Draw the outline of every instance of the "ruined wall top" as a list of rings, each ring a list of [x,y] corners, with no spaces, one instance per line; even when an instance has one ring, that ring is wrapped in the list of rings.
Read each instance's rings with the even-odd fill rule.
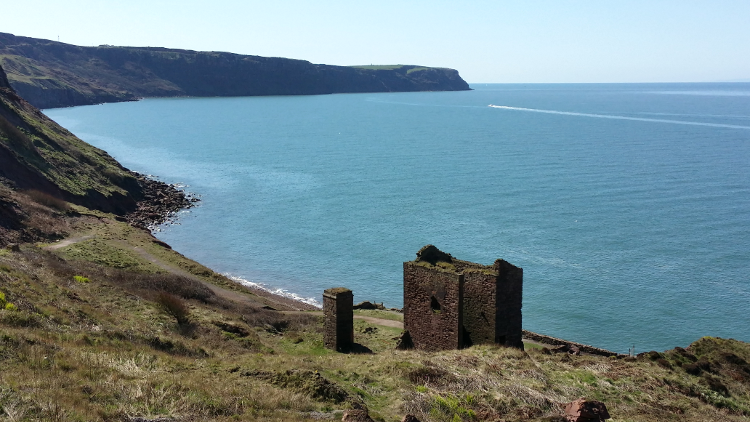
[[[457,259],[450,254],[443,252],[433,245],[430,244],[423,247],[417,252],[417,257],[413,262],[426,266],[433,266],[440,270],[457,273],[476,272],[481,272],[490,275],[498,275],[499,270],[506,261],[498,259],[493,265],[485,265]]]
[[[324,290],[324,296],[329,296],[327,297],[335,298],[340,295],[353,295],[352,291],[350,289],[342,287],[338,287],[334,288],[331,288]]]

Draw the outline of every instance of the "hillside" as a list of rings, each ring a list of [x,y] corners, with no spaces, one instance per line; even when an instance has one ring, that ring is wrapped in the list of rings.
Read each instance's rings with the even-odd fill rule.
[[[150,47],[117,47],[113,46],[83,47],[46,40],[15,36],[0,32],[0,63],[6,70],[11,86],[23,97],[38,108],[48,108],[134,100],[142,97],[300,95],[342,93],[469,90],[468,84],[452,69],[405,65],[352,67],[315,64],[301,60],[243,55],[221,52],[206,52]]]
[[[183,207],[189,207],[192,203],[185,194],[161,182],[148,179],[125,168],[105,152],[84,142],[57,124],[14,92],[0,66],[0,247],[15,243],[60,238],[66,235],[65,214],[76,213],[69,204],[75,204],[94,210],[112,213],[135,224],[143,226],[162,221],[172,212]]]
[[[372,420],[394,422],[411,413],[421,421],[562,421],[562,404],[582,397],[603,401],[615,421],[750,421],[750,345],[738,341],[706,337],[684,348],[627,358],[560,354],[527,343],[527,352],[496,346],[477,346],[462,350],[435,353],[394,349],[400,329],[392,327],[402,314],[386,311],[355,311],[355,339],[363,353],[342,354],[323,348],[323,322],[318,312],[282,311],[290,308],[250,292],[159,244],[147,233],[100,213],[84,214],[69,220],[70,242],[22,246],[18,251],[0,250],[0,296],[6,309],[0,309],[0,416],[15,421],[338,421],[349,408],[367,409]]]
[[[137,201],[143,197],[143,191],[135,175],[123,167],[105,152],[82,141],[50,119],[15,93],[8,83],[2,68],[0,66],[0,180],[10,187],[22,190],[35,190],[56,198],[104,211],[122,214],[135,209]]]

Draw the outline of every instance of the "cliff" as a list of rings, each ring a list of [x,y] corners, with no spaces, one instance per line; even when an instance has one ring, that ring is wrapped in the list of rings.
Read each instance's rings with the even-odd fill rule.
[[[301,60],[243,55],[221,52],[206,52],[150,47],[116,47],[112,46],[84,47],[46,40],[22,37],[0,32],[0,63],[6,70],[11,86],[23,97],[36,107],[47,108],[133,100],[144,97],[298,95],[376,92],[441,91],[469,90],[469,86],[459,75],[457,70],[408,65],[347,67],[315,64]]]
[[[74,203],[93,209],[120,214],[124,214],[135,209],[137,201],[143,197],[143,190],[136,176],[121,165],[105,152],[84,142],[57,124],[14,92],[8,83],[4,71],[0,66],[0,185],[23,191],[38,191],[57,199]]]

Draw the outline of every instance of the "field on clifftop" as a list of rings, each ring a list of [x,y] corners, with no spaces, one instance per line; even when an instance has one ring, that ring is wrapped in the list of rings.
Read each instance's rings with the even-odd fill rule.
[[[354,340],[373,352],[365,354],[340,354],[323,348],[320,312],[291,310],[290,306],[255,294],[167,248],[147,232],[117,221],[110,215],[74,207],[75,213],[47,210],[65,225],[66,242],[24,244],[15,250],[0,250],[0,290],[4,306],[0,313],[0,415],[8,421],[114,421],[166,417],[176,421],[295,420],[340,420],[345,409],[366,408],[376,421],[398,421],[409,412],[423,421],[522,420],[559,420],[564,403],[583,397],[604,401],[615,421],[661,421],[750,420],[750,344],[705,336],[686,348],[622,359],[549,353],[543,349],[520,350],[488,346],[436,353],[394,350],[401,329],[387,326],[401,314],[358,310]]]

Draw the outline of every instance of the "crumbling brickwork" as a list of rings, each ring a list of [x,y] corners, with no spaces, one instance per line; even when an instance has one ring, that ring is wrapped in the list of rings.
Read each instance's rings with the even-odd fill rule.
[[[466,347],[476,344],[500,344],[513,347],[523,348],[522,337],[522,302],[523,270],[503,260],[497,260],[491,267],[456,259],[431,245],[427,245],[418,252],[416,260],[404,263],[404,327],[409,331],[415,347],[424,350],[440,350]],[[458,306],[452,301],[447,302],[450,315],[435,315],[432,304],[435,293],[442,287],[451,292],[450,298],[458,298]],[[453,330],[458,323],[458,331]]]
[[[326,348],[342,352],[346,352],[352,349],[354,341],[353,318],[353,295],[351,290],[342,287],[325,290],[323,294],[323,304],[325,321],[324,324],[324,343]]]
[[[405,329],[409,330],[414,345],[419,349],[431,351],[462,348],[461,332],[462,320],[462,313],[461,308],[464,279],[463,275],[433,267],[429,267],[419,262],[404,262],[404,306],[403,310]]]

